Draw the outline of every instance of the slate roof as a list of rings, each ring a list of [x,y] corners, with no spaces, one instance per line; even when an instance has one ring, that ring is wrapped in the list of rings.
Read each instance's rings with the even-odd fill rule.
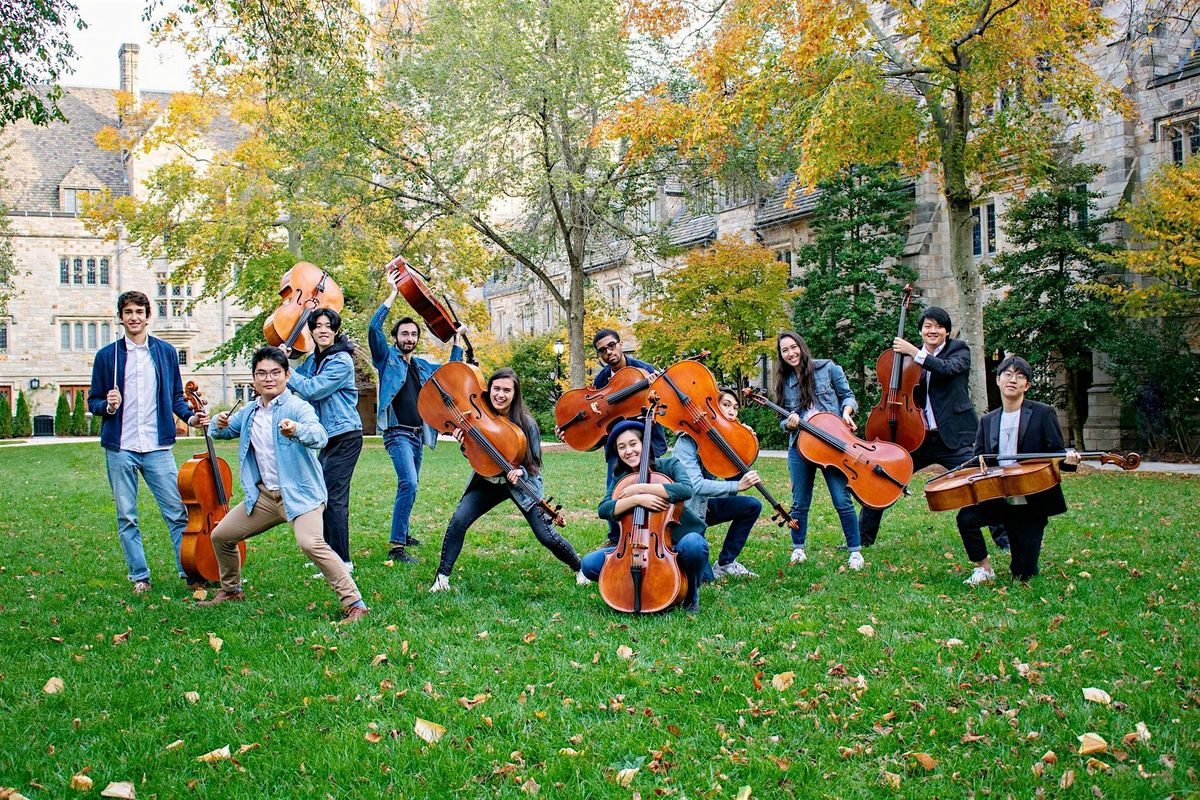
[[[756,213],[754,228],[759,230],[777,225],[785,224],[805,217],[812,213],[821,194],[819,189],[808,192],[805,187],[797,186],[793,193],[792,186],[795,174],[789,173],[782,176],[775,181],[770,193],[762,203]],[[792,202],[789,207],[789,196]]]
[[[670,224],[667,231],[669,243],[673,246],[680,247],[689,247],[708,243],[714,241],[717,237],[717,219],[715,215],[707,214],[693,214],[684,209]]]
[[[1200,37],[1198,37],[1193,44],[1177,69],[1163,75],[1154,77],[1149,83],[1149,87],[1153,88],[1186,79],[1200,74]]]

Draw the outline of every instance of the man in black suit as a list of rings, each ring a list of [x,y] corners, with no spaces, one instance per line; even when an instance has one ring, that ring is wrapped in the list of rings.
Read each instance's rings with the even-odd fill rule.
[[[985,454],[999,454],[998,463],[1003,466],[1017,462],[1004,457],[1023,453],[1066,453],[1060,469],[1073,472],[1080,459],[1076,450],[1066,450],[1056,414],[1050,406],[1024,398],[1032,379],[1032,369],[1024,358],[1009,356],[997,368],[997,381],[1002,397],[1002,407],[984,415],[979,423],[973,454],[976,458]],[[1038,574],[1038,564],[1044,531],[1049,517],[1066,512],[1067,506],[1060,486],[1056,485],[1049,489],[1029,496],[993,500],[960,509],[957,518],[957,525],[969,559],[976,564],[972,574],[963,582],[970,586],[990,582],[996,578],[980,530],[980,525],[1000,523],[1005,525],[1011,544],[1011,572],[1015,580],[1026,581]]]
[[[940,307],[933,306],[925,309],[917,321],[923,345],[919,348],[901,337],[894,338],[893,348],[912,359],[923,368],[922,378],[914,393],[914,400],[922,406],[927,430],[924,442],[912,455],[914,472],[936,463],[949,471],[969,460],[977,426],[977,416],[969,394],[969,377],[971,365],[970,347],[961,340],[948,338],[952,325],[950,315]],[[883,511],[863,506],[858,524],[864,548],[873,545],[878,535]],[[992,537],[1002,550],[1009,545],[1001,527],[993,527]]]

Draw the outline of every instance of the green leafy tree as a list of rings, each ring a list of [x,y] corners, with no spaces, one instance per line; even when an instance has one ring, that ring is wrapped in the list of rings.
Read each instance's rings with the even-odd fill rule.
[[[54,431],[56,436],[67,436],[72,435],[71,424],[71,411],[67,397],[65,393],[59,395],[56,407],[54,422]]]
[[[19,438],[28,437],[32,435],[32,420],[30,408],[23,391],[19,391],[16,406],[16,410],[13,425],[13,436]]]
[[[852,168],[819,185],[821,192],[811,219],[812,240],[798,249],[795,260],[801,273],[797,282],[802,291],[793,304],[793,324],[817,357],[833,357],[845,370],[862,408],[869,408],[868,376],[881,352],[890,348],[899,323],[900,303],[904,285],[917,282],[917,270],[900,260],[907,235],[913,203],[912,183],[898,178],[893,171],[875,168]],[[907,317],[907,327],[915,340],[917,308],[915,301]]]
[[[83,391],[77,391],[75,395],[71,416],[70,427],[70,432],[72,436],[85,436],[88,432],[88,424],[85,397]]]
[[[718,240],[713,246],[688,252],[683,266],[663,273],[654,285],[647,286],[642,320],[633,326],[639,341],[639,358],[663,365],[704,349],[712,353],[705,363],[723,381],[741,383],[763,357],[774,353],[774,333],[788,322],[789,300],[795,292],[788,287],[789,269],[768,247],[730,237]]]
[[[553,351],[554,335],[547,335],[523,338],[513,343],[509,364],[520,378],[524,403],[533,415],[543,433],[548,434],[554,430],[553,410],[560,390],[556,379],[557,361]]]
[[[1039,398],[1065,409],[1076,448],[1082,448],[1094,346],[1109,336],[1112,325],[1112,305],[1087,290],[1107,270],[1098,255],[1112,249],[1101,241],[1102,228],[1111,220],[1097,214],[1097,200],[1103,194],[1087,190],[1087,185],[1102,169],[1099,165],[1062,163],[1049,170],[1047,183],[1022,199],[1015,199],[1006,212],[1005,232],[1010,247],[984,265],[985,280],[1000,293],[985,306],[988,351],[1009,351],[1026,358],[1035,369],[1034,391]]]
[[[13,412],[11,403],[8,394],[0,395],[0,439],[7,439],[13,437]]]
[[[5,54],[0,60],[0,127],[24,118],[36,126],[66,119],[58,103],[64,91],[57,84],[62,75],[71,71],[70,62],[74,55],[69,28],[83,29],[87,27],[78,14],[77,7],[68,0],[0,0],[0,48]]]

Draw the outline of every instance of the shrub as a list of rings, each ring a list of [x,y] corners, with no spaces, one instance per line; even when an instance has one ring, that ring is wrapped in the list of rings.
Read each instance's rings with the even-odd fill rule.
[[[4,439],[11,438],[13,434],[13,418],[12,407],[8,395],[0,396],[0,439]]]
[[[752,403],[743,407],[739,414],[739,420],[754,429],[758,437],[761,450],[786,450],[788,443],[788,435],[779,427],[779,417],[770,409]]]
[[[85,436],[88,432],[88,425],[86,407],[86,400],[83,392],[80,390],[76,392],[70,423],[70,432],[72,436]]]
[[[68,400],[66,394],[59,394],[54,421],[54,433],[58,436],[66,436],[71,434],[71,413]]]
[[[32,418],[30,408],[23,391],[19,391],[16,407],[16,412],[13,424],[13,436],[20,438],[32,436]]]
[[[88,435],[93,436],[99,436],[101,432],[101,428],[102,420],[100,414],[93,414],[89,416]]]

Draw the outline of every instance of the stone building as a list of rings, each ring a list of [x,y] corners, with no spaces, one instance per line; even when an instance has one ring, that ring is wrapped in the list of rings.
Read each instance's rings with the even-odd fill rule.
[[[1064,138],[1082,142],[1079,161],[1099,163],[1104,168],[1089,188],[1102,193],[1098,211],[1107,212],[1137,195],[1140,186],[1165,162],[1183,163],[1200,155],[1200,39],[1187,20],[1172,18],[1170,0],[1138,0],[1132,3],[1104,2],[1104,13],[1115,21],[1111,39],[1094,47],[1088,60],[1102,77],[1122,89],[1132,112],[1127,116],[1111,111],[1098,120],[1071,123]],[[797,194],[791,203],[786,202],[790,181],[786,175],[756,194],[716,191],[701,214],[686,206],[680,186],[664,185],[647,211],[650,220],[666,227],[671,243],[685,247],[702,246],[723,235],[758,241],[776,250],[780,259],[792,264],[795,249],[810,238],[808,220],[815,205],[816,194]],[[916,202],[903,257],[919,270],[918,290],[925,304],[957,308],[958,292],[949,268],[950,241],[945,207],[934,177],[927,174],[915,183]],[[561,312],[532,276],[512,275],[487,283],[483,293],[492,313],[492,330],[500,338],[559,329]],[[658,270],[678,267],[683,258],[653,262],[630,254],[596,260],[588,272],[591,283],[605,299],[623,308],[630,323],[638,320],[640,312],[639,279]],[[1123,434],[1122,408],[1112,393],[1102,354],[1096,354],[1085,434],[1087,447],[1103,449],[1119,447]],[[974,237],[975,258],[988,259],[1006,248],[1003,224],[1006,208],[1018,187],[978,201]],[[887,28],[889,5],[873,6]],[[1105,235],[1109,241],[1120,241],[1125,231],[1115,227]]]
[[[0,196],[8,210],[16,267],[7,315],[0,319],[0,392],[15,401],[18,389],[25,392],[34,414],[53,414],[59,394],[88,390],[93,358],[97,349],[122,334],[114,306],[121,291],[143,290],[153,303],[150,331],[178,349],[183,379],[194,379],[210,402],[225,406],[249,397],[251,382],[248,365],[198,366],[254,314],[224,299],[197,301],[202,286],[173,280],[171,265],[147,259],[124,238],[108,241],[87,231],[79,215],[85,196],[106,189],[115,196],[140,195],[149,171],[173,155],[163,151],[116,153],[99,148],[94,137],[104,126],[121,124],[116,97],[112,89],[66,88],[60,104],[69,122],[39,127],[20,121],[0,131],[0,158],[4,158],[5,183]],[[120,88],[144,107],[165,109],[171,93],[141,90],[138,73],[138,44],[123,44],[119,50]],[[210,150],[226,149],[237,141],[234,129],[214,125],[206,142]]]

